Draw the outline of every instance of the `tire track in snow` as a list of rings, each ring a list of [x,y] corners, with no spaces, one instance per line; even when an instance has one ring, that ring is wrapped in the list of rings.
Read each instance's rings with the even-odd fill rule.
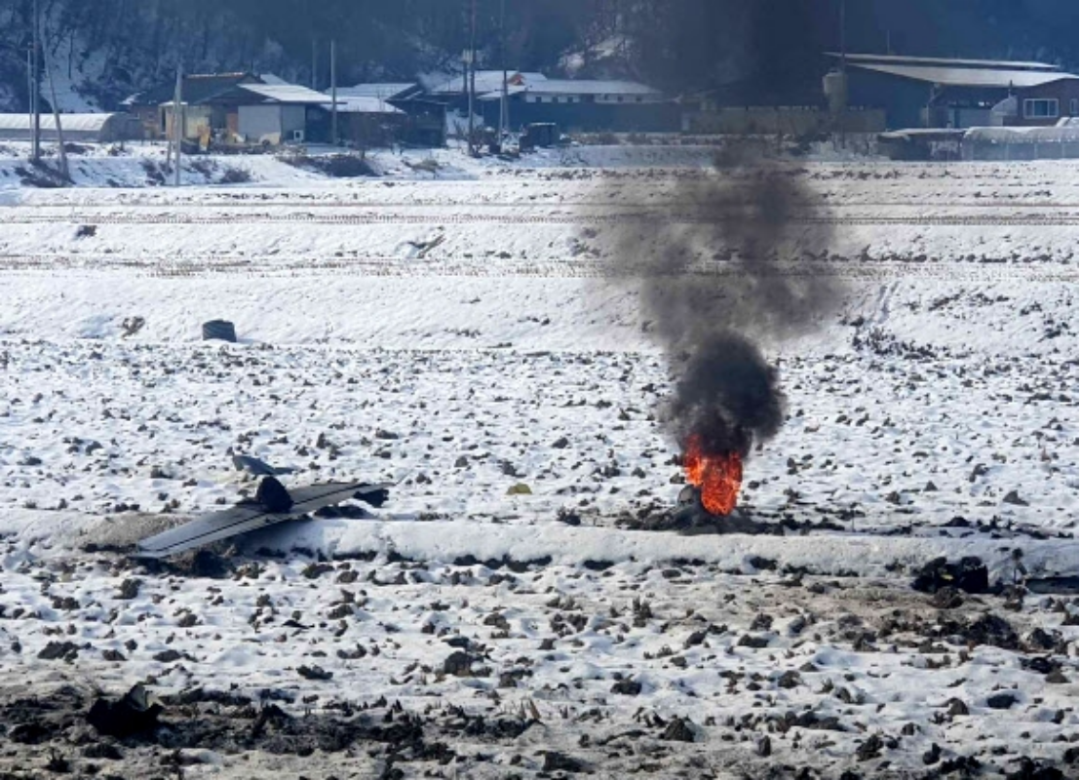
[[[659,213],[585,214],[418,214],[373,212],[354,214],[279,214],[261,213],[238,215],[223,213],[191,214],[120,214],[6,215],[0,219],[0,224],[68,223],[74,225],[149,225],[286,224],[362,225],[385,224],[500,224],[504,225],[545,224],[590,225],[662,222],[669,224],[674,220]],[[848,226],[873,225],[954,226],[1075,226],[1077,219],[1076,212],[1057,214],[1014,214],[854,215],[796,214],[789,219],[792,223]],[[716,220],[714,214],[685,214],[673,221],[687,224],[710,223]]]
[[[210,275],[284,275],[298,277],[312,277],[340,274],[379,277],[480,277],[601,278],[615,275],[608,260],[499,261],[488,258],[472,261],[448,260],[407,260],[395,257],[375,257],[348,259],[323,256],[298,256],[285,261],[276,256],[222,256],[169,260],[112,254],[95,255],[39,254],[35,255],[0,255],[0,272],[96,274],[114,272],[133,272],[137,274],[180,278]],[[1080,274],[1072,265],[980,263],[835,261],[777,263],[772,275],[782,277],[815,276],[835,276],[854,280],[929,279],[963,282],[1078,283]],[[744,273],[736,263],[717,261],[700,263],[690,268],[690,273],[725,276]]]

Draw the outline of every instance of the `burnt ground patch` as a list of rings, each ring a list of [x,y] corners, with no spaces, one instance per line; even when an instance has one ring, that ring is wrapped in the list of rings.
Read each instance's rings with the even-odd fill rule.
[[[331,154],[318,156],[300,155],[286,156],[279,158],[284,162],[294,167],[319,173],[332,178],[348,178],[377,176],[377,174],[363,157],[357,155],[341,154]]]
[[[279,707],[271,690],[259,703],[237,694],[201,688],[153,700],[161,714],[153,728],[104,733],[98,728],[101,719],[89,715],[102,699],[95,692],[65,685],[45,695],[14,698],[0,704],[0,740],[24,747],[37,746],[52,755],[76,748],[81,758],[118,760],[137,751],[157,753],[196,749],[231,754],[256,751],[272,755],[310,756],[315,753],[334,754],[353,749],[379,756],[388,765],[431,761],[445,766],[458,757],[451,744],[462,739],[474,742],[512,741],[532,727],[537,721],[511,715],[494,717],[470,714],[460,707],[449,706],[422,714],[406,712],[403,707],[382,697],[371,703],[338,703],[319,713],[292,714]]]

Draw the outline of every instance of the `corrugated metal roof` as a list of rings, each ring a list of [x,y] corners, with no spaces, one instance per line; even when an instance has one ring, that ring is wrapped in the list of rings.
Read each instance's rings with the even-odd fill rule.
[[[646,85],[629,81],[607,80],[588,80],[550,79],[534,84],[526,84],[524,91],[536,94],[580,95],[589,94],[636,95],[660,95],[660,91]]]
[[[337,112],[342,113],[398,114],[406,113],[379,98],[366,96],[343,96],[339,89],[337,103]],[[332,102],[327,102],[321,105],[328,111],[332,109]]]
[[[198,104],[211,99],[231,89],[244,81],[260,83],[260,78],[250,73],[225,73],[221,74],[191,74],[183,77],[183,102],[191,104]],[[125,100],[125,104],[141,106],[157,105],[172,100],[175,90],[175,77],[170,82],[163,83],[152,89],[136,94]]]
[[[849,63],[869,63],[927,65],[941,65],[949,67],[985,67],[1009,70],[1034,70],[1057,71],[1057,66],[1051,64],[1031,61],[1012,61],[977,59],[966,59],[856,53],[850,53],[843,55],[838,52],[824,52],[828,56],[839,58],[844,55]]]
[[[938,84],[945,86],[960,86],[998,88],[1020,88],[1037,86],[1062,79],[1078,79],[1076,75],[1058,72],[1015,70],[1002,70],[986,68],[949,67],[918,65],[896,65],[859,63],[849,62],[849,67],[892,75],[924,82]]]
[[[81,132],[100,132],[112,117],[126,115],[114,113],[85,113],[83,114],[61,114],[61,128],[66,131]],[[5,113],[0,115],[0,130],[24,130],[29,131],[31,122],[28,113]],[[55,120],[53,114],[41,114],[41,123],[42,130],[55,131]]]
[[[385,100],[394,98],[410,91],[419,89],[419,85],[415,82],[387,82],[385,83],[366,83],[338,89],[339,96],[344,95],[352,97],[371,97]]]
[[[478,70],[475,75],[476,90],[478,94],[497,90],[501,90],[503,81],[503,70]],[[429,89],[430,93],[436,95],[446,95],[461,94],[463,90],[463,76],[459,74]],[[530,85],[548,80],[541,72],[526,72],[509,70],[507,74],[507,79],[512,82],[519,82]]]
[[[318,104],[327,103],[331,100],[329,96],[302,86],[290,84],[241,84],[239,88],[265,98],[268,102],[300,104]]]
[[[502,95],[501,84],[497,90],[477,95],[477,99],[483,101],[500,100]],[[528,92],[528,88],[523,86],[508,86],[507,91],[508,96]]]

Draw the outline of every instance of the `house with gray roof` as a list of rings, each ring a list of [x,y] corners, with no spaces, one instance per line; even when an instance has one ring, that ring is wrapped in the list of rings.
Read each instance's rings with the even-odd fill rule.
[[[223,97],[240,84],[264,84],[262,77],[250,72],[234,72],[230,73],[188,74],[182,78],[182,101],[185,107],[186,124],[193,129],[205,125],[217,130],[229,129],[236,130],[237,116],[235,103]],[[149,139],[164,138],[169,130],[171,109],[163,110],[163,106],[171,107],[175,92],[175,77],[147,90],[134,94],[121,103],[127,111],[139,119],[143,129],[143,137]],[[185,135],[192,138],[197,137],[197,133]]]

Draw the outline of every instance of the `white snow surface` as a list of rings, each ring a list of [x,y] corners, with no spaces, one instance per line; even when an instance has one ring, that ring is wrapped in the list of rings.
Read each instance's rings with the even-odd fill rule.
[[[763,776],[767,766],[808,766],[825,778],[852,767],[871,776],[918,777],[932,742],[949,758],[977,755],[989,777],[1012,771],[1022,755],[1057,765],[1077,737],[1077,598],[1031,594],[1010,612],[1002,596],[965,594],[963,607],[939,608],[907,584],[934,557],[978,556],[1001,584],[1078,575],[1077,167],[1058,163],[804,163],[799,174],[812,191],[781,273],[825,273],[844,281],[843,300],[812,335],[762,344],[782,374],[788,419],[778,435],[750,454],[739,504],[746,516],[787,527],[781,535],[689,535],[636,529],[635,519],[670,507],[681,485],[675,445],[657,420],[673,379],[639,304],[639,280],[617,272],[627,235],[645,254],[664,250],[653,220],[687,176],[710,176],[708,147],[581,147],[544,153],[519,163],[468,159],[454,151],[372,155],[377,178],[331,180],[270,157],[210,158],[177,189],[148,185],[163,150],[149,145],[73,156],[77,188],[29,188],[13,143],[0,165],[0,677],[36,691],[91,682],[115,694],[146,680],[159,695],[200,687],[283,691],[294,714],[384,697],[418,713],[452,706],[493,719],[534,706],[540,721],[510,741],[463,735],[452,742],[465,777],[542,773],[550,749],[577,756],[602,777],[648,766],[659,776]],[[356,479],[397,481],[385,507],[284,525],[236,539],[233,579],[144,571],[115,549],[255,491],[229,461],[229,447],[296,470],[285,482]],[[343,754],[318,751],[307,759],[205,749],[183,769],[188,776],[237,777],[293,770],[319,778],[341,773]],[[957,634],[989,612],[1013,623],[1022,646],[966,645]],[[441,674],[451,638],[468,638],[476,673]],[[777,728],[775,719],[805,710],[839,719],[840,730]],[[217,317],[235,322],[240,343],[201,342],[199,325]],[[129,746],[120,764],[132,776],[157,771],[153,749]],[[699,247],[699,273],[738,273],[720,246]],[[695,742],[665,742],[654,717],[691,719]],[[0,768],[44,767],[47,748],[22,745]],[[81,647],[71,663],[37,658],[49,642],[69,639]],[[375,777],[385,759],[357,749],[350,771]],[[213,185],[229,166],[249,171],[251,184]],[[1033,655],[1047,656],[1065,681],[1031,670]],[[1018,700],[1009,710],[989,708],[988,697],[1006,690]],[[874,734],[886,741],[871,760],[854,754]],[[295,669],[318,663],[333,680],[305,679]],[[942,717],[952,696],[965,702],[971,715]],[[642,683],[637,696],[611,690],[625,676]],[[123,580],[143,580],[134,599],[118,595]],[[413,777],[438,762],[402,764]],[[778,684],[782,672],[799,670],[794,687]],[[1037,651],[1037,628],[1056,643]]]

